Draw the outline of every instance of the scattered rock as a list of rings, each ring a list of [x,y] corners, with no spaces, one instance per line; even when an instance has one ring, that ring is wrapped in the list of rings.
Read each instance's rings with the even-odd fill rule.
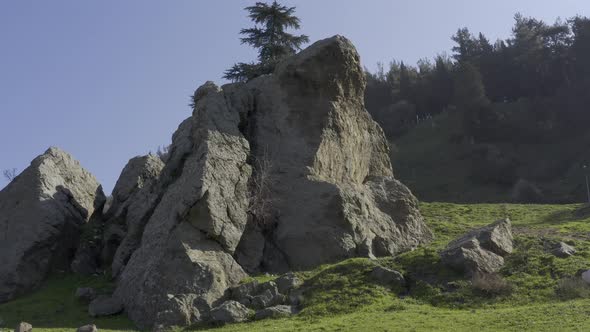
[[[261,294],[253,297],[251,300],[251,304],[252,308],[256,309],[260,309],[276,305],[281,304],[285,302],[285,296],[279,293],[275,285],[275,288],[270,288],[263,290]]]
[[[78,332],[97,332],[98,330],[96,326],[97,325],[91,324],[87,325],[85,325],[78,328],[77,331]]]
[[[18,295],[38,287],[48,274],[54,271],[63,271],[69,269],[73,253],[78,245],[82,228],[89,220],[95,211],[99,214],[106,199],[97,180],[67,153],[57,148],[51,147],[43,154],[32,161],[30,166],[22,172],[19,176],[0,192],[0,233],[3,239],[0,243],[0,303],[8,301]]]
[[[372,271],[370,275],[372,279],[385,286],[392,287],[401,286],[402,288],[405,284],[405,280],[403,276],[400,272],[380,266],[376,266]]]
[[[33,328],[34,327],[30,324],[25,322],[20,322],[15,329],[15,332],[31,332]]]
[[[89,304],[88,312],[90,316],[95,317],[114,315],[119,313],[123,311],[123,306],[121,302],[117,299],[113,297],[109,296],[99,296]]]
[[[255,319],[258,320],[270,318],[286,317],[292,315],[296,313],[295,307],[287,305],[279,305],[267,308],[257,311],[255,315]]]
[[[84,287],[86,288],[79,288],[77,289],[75,294],[75,298],[84,303],[89,303],[95,299],[97,295],[95,290],[92,288]]]
[[[276,279],[275,281],[278,288],[279,293],[283,294],[288,295],[291,290],[300,286],[301,286],[302,282],[294,273],[290,272]]]
[[[230,288],[230,294],[233,299],[238,301],[243,304],[249,303],[252,296],[258,292],[259,286],[258,281],[254,280],[254,281]]]
[[[561,258],[566,258],[572,256],[576,253],[576,249],[574,247],[567,244],[563,242],[559,242],[550,252],[555,256]]]
[[[477,272],[488,273],[497,273],[504,264],[504,257],[512,252],[513,248],[513,239],[511,231],[511,223],[509,219],[504,219],[487,226],[472,231],[458,239],[451,242],[441,254],[441,259],[443,263],[455,268],[464,270],[470,276]]]
[[[222,323],[233,323],[242,322],[246,321],[249,317],[250,311],[247,307],[243,305],[238,302],[230,300],[225,302],[221,305],[211,310],[211,320],[215,322]]]

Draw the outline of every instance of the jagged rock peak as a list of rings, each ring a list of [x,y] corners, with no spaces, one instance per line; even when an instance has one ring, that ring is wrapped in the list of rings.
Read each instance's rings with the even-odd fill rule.
[[[34,159],[29,167],[0,192],[0,258],[0,302],[8,300],[17,295],[38,287],[48,273],[54,270],[67,270],[77,246],[82,227],[96,211],[100,211],[105,201],[105,197],[97,180],[66,152],[56,147],[51,147],[43,154]]]

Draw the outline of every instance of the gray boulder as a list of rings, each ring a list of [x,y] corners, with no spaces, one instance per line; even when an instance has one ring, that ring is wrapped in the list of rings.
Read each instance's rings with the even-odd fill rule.
[[[250,314],[250,310],[245,306],[235,301],[229,301],[225,302],[218,307],[211,310],[211,321],[219,323],[234,323],[243,322],[248,320]]]
[[[503,219],[495,222],[487,226],[476,229],[450,243],[445,250],[441,252],[441,259],[443,263],[451,267],[463,270],[470,276],[478,272],[485,273],[497,273],[504,264],[504,257],[511,253],[513,249],[513,239],[511,231],[511,223],[509,219]]]
[[[405,286],[405,280],[403,276],[400,272],[380,266],[377,266],[372,270],[370,275],[373,280],[380,284],[384,286],[391,287],[401,287]]]
[[[85,325],[78,328],[77,331],[78,332],[97,332],[98,330],[96,326],[97,325],[91,324],[87,325]]]
[[[295,307],[287,305],[279,305],[263,309],[256,312],[255,317],[256,320],[260,320],[269,318],[273,318],[286,317],[292,315],[296,313]]]
[[[33,328],[34,327],[30,324],[25,322],[22,322],[18,324],[14,331],[17,332],[31,332]]]
[[[89,304],[88,311],[89,315],[93,317],[97,317],[115,315],[123,311],[123,304],[116,298],[109,296],[100,296],[95,299]]]
[[[563,242],[558,242],[550,251],[550,253],[559,258],[566,258],[572,256],[576,253],[576,249],[574,247],[567,244]]]
[[[80,301],[84,303],[89,303],[94,300],[97,296],[96,292],[93,288],[85,287],[83,288],[78,288],[75,293],[75,298]]]
[[[33,160],[30,166],[26,169],[5,188],[0,193],[0,303],[12,299],[16,296],[39,286],[49,272],[68,270],[79,241],[82,228],[89,220],[95,211],[100,211],[105,201],[105,197],[100,186],[94,177],[67,153],[57,148],[50,148],[42,155]]]
[[[270,281],[260,285],[258,291],[258,295],[252,297],[251,302],[251,307],[255,309],[260,309],[284,303],[286,298],[283,294],[279,293],[277,285],[274,281]]]
[[[290,272],[276,279],[275,282],[278,288],[279,293],[283,294],[288,295],[291,290],[293,289],[301,286],[303,282],[294,273]]]

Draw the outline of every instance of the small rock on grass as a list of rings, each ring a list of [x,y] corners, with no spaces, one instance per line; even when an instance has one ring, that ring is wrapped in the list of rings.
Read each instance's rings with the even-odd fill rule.
[[[91,324],[87,325],[85,325],[78,328],[77,331],[78,332],[97,332],[98,330],[96,326],[97,325]]]
[[[20,322],[15,329],[15,332],[31,332],[33,327],[32,326],[31,324],[24,322]]]

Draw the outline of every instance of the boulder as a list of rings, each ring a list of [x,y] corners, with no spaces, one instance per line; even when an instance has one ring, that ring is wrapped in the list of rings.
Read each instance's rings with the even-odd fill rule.
[[[279,293],[277,285],[274,281],[270,281],[260,285],[258,291],[258,295],[253,296],[251,299],[251,307],[255,309],[260,309],[284,303],[285,301],[285,297],[283,294]]]
[[[75,297],[78,300],[84,303],[89,303],[95,299],[97,295],[95,290],[93,288],[85,287],[83,288],[79,288],[76,290]]]
[[[15,329],[15,332],[31,332],[33,328],[34,327],[30,324],[25,322],[20,322]]]
[[[89,305],[88,310],[89,315],[93,317],[97,317],[115,315],[123,311],[123,304],[116,298],[109,296],[103,296],[98,297],[92,301]]]
[[[550,253],[559,258],[566,258],[572,256],[576,253],[576,249],[574,247],[567,244],[563,242],[558,242],[550,251]]]
[[[287,305],[278,305],[271,307],[267,308],[257,311],[255,315],[255,319],[258,320],[270,318],[275,318],[284,317],[292,315],[296,313],[295,307]]]
[[[509,219],[503,219],[481,228],[476,229],[461,237],[451,242],[441,253],[441,259],[443,263],[451,267],[463,270],[470,276],[478,272],[483,273],[497,273],[504,264],[504,257],[511,253],[513,249],[513,239],[511,231],[511,223]]]
[[[78,332],[97,332],[98,330],[96,326],[97,325],[91,324],[87,325],[85,325],[78,328],[77,331]]]
[[[405,286],[405,280],[403,276],[400,272],[380,266],[377,266],[372,270],[370,275],[373,280],[380,284],[384,286],[391,287],[401,287]]]
[[[294,273],[290,272],[276,279],[275,282],[278,288],[279,293],[283,294],[288,295],[291,290],[298,287],[302,285],[302,280],[297,277]]]
[[[81,231],[96,210],[99,214],[106,199],[97,180],[67,153],[57,148],[52,147],[31,162],[31,165],[0,192],[0,303],[8,301],[18,295],[38,287],[50,272],[68,270],[79,242]]]
[[[218,307],[211,310],[211,321],[219,323],[235,323],[242,322],[246,321],[249,317],[250,313],[249,309],[245,306],[235,301],[230,301],[225,302]]]
[[[254,204],[252,224],[247,226],[235,256],[248,272],[268,271],[281,273],[289,270],[308,269],[322,264],[358,256],[371,257],[388,256],[412,249],[433,239],[418,210],[418,202],[409,189],[394,178],[388,154],[388,146],[382,130],[371,118],[364,106],[363,96],[366,82],[359,56],[351,42],[344,37],[336,36],[318,42],[280,64],[272,75],[263,76],[244,84],[223,86],[223,91],[230,107],[242,115],[241,129],[251,146],[251,158],[254,169],[252,177],[254,184],[265,183],[265,187],[254,193],[254,202],[260,201],[265,204]]]
[[[585,270],[587,271],[582,272],[581,276],[584,281],[588,284],[590,284],[590,270]]]

